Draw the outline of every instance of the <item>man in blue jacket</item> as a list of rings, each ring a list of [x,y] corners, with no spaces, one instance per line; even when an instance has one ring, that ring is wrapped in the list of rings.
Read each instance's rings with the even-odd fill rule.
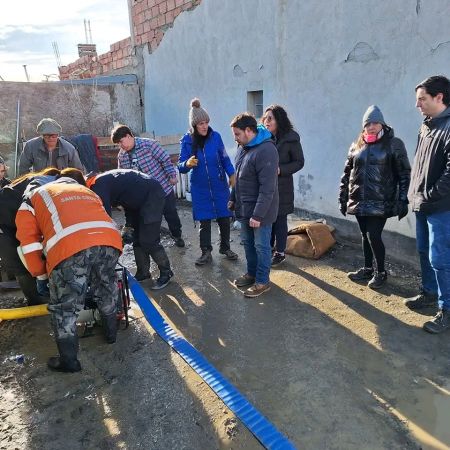
[[[439,311],[434,319],[425,323],[423,327],[425,331],[436,334],[450,329],[450,80],[443,76],[431,76],[416,86],[416,106],[425,118],[419,132],[419,137],[411,175],[411,180],[408,195],[410,204],[416,215],[416,242],[421,264],[422,292],[416,297],[407,299],[405,303],[410,309],[419,309],[429,306],[439,306]]]
[[[247,263],[247,272],[234,281],[237,287],[248,287],[243,294],[247,297],[257,297],[270,289],[271,246],[270,242],[272,226],[277,217],[279,204],[278,189],[278,169],[279,163],[278,152],[271,138],[271,133],[262,125],[258,126],[255,118],[246,112],[235,117],[230,124],[235,140],[239,146],[235,161],[236,173],[236,184],[232,191],[228,208],[235,210],[236,217],[241,223],[241,236],[243,241]]]
[[[89,173],[85,184],[101,198],[106,212],[110,215],[113,206],[121,206],[125,209],[126,225],[135,231],[133,241],[137,268],[136,277],[138,281],[150,278],[150,255],[160,269],[160,276],[151,288],[155,290],[164,288],[169,282],[173,275],[168,257],[160,241],[160,230],[166,195],[159,182],[144,173],[128,169],[113,169],[100,174]]]

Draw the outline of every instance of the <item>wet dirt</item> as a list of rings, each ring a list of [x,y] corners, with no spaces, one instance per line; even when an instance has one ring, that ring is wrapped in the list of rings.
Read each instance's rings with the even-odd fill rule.
[[[240,254],[238,262],[228,261],[218,253],[216,229],[212,265],[196,267],[194,261],[199,255],[198,236],[188,209],[182,207],[181,212],[187,247],[178,249],[168,237],[165,242],[176,276],[167,288],[156,293],[148,291],[167,320],[186,338],[300,449],[450,449],[450,389],[449,382],[450,356],[449,335],[432,336],[422,331],[421,326],[433,313],[417,314],[403,307],[402,298],[415,294],[419,284],[418,274],[407,266],[391,261],[387,267],[390,274],[386,287],[376,291],[350,281],[345,272],[361,266],[362,257],[360,249],[341,241],[319,261],[291,257],[271,274],[272,290],[257,299],[247,299],[232,284],[233,279],[245,272],[243,249],[237,231],[232,231],[232,249]],[[213,449],[217,448],[256,449],[261,447],[245,428],[180,357],[169,349],[145,322],[140,311],[133,309],[134,318],[128,329],[120,332],[116,345],[105,345],[98,327],[94,337],[80,339],[83,373],[66,375],[52,373],[46,369],[45,362],[56,351],[47,317],[0,323],[0,449],[117,449]],[[132,250],[127,248],[123,260],[132,267]],[[15,303],[4,294],[0,298],[1,307]],[[21,365],[14,356],[24,354],[25,360]]]

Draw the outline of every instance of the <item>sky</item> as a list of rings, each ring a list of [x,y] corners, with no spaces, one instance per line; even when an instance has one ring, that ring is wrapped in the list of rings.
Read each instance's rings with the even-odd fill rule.
[[[52,42],[57,41],[62,65],[66,65],[78,59],[78,53],[77,44],[86,42],[84,27],[84,19],[90,20],[92,39],[93,43],[97,45],[98,54],[106,53],[110,48],[111,44],[130,36],[127,0],[57,0],[3,0],[0,18],[0,76],[6,81],[27,81],[23,65],[27,64],[27,70],[31,81],[45,81],[45,75],[58,74],[56,59],[53,51]]]

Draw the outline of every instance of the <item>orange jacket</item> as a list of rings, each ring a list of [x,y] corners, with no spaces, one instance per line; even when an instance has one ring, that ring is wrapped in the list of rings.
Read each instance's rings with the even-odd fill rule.
[[[35,189],[24,200],[16,216],[17,238],[20,242],[19,252],[22,253],[25,265],[32,275],[41,279],[46,278],[57,264],[80,251],[95,246],[110,246],[122,251],[122,242],[120,234],[115,224],[103,208],[101,199],[88,188],[80,185],[73,180],[66,178],[63,178]]]

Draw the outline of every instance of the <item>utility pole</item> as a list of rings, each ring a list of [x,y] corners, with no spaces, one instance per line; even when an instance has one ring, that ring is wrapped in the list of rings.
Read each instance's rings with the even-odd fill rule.
[[[27,81],[28,82],[30,82],[30,80],[27,70],[27,65],[23,65],[23,66],[25,73]]]

